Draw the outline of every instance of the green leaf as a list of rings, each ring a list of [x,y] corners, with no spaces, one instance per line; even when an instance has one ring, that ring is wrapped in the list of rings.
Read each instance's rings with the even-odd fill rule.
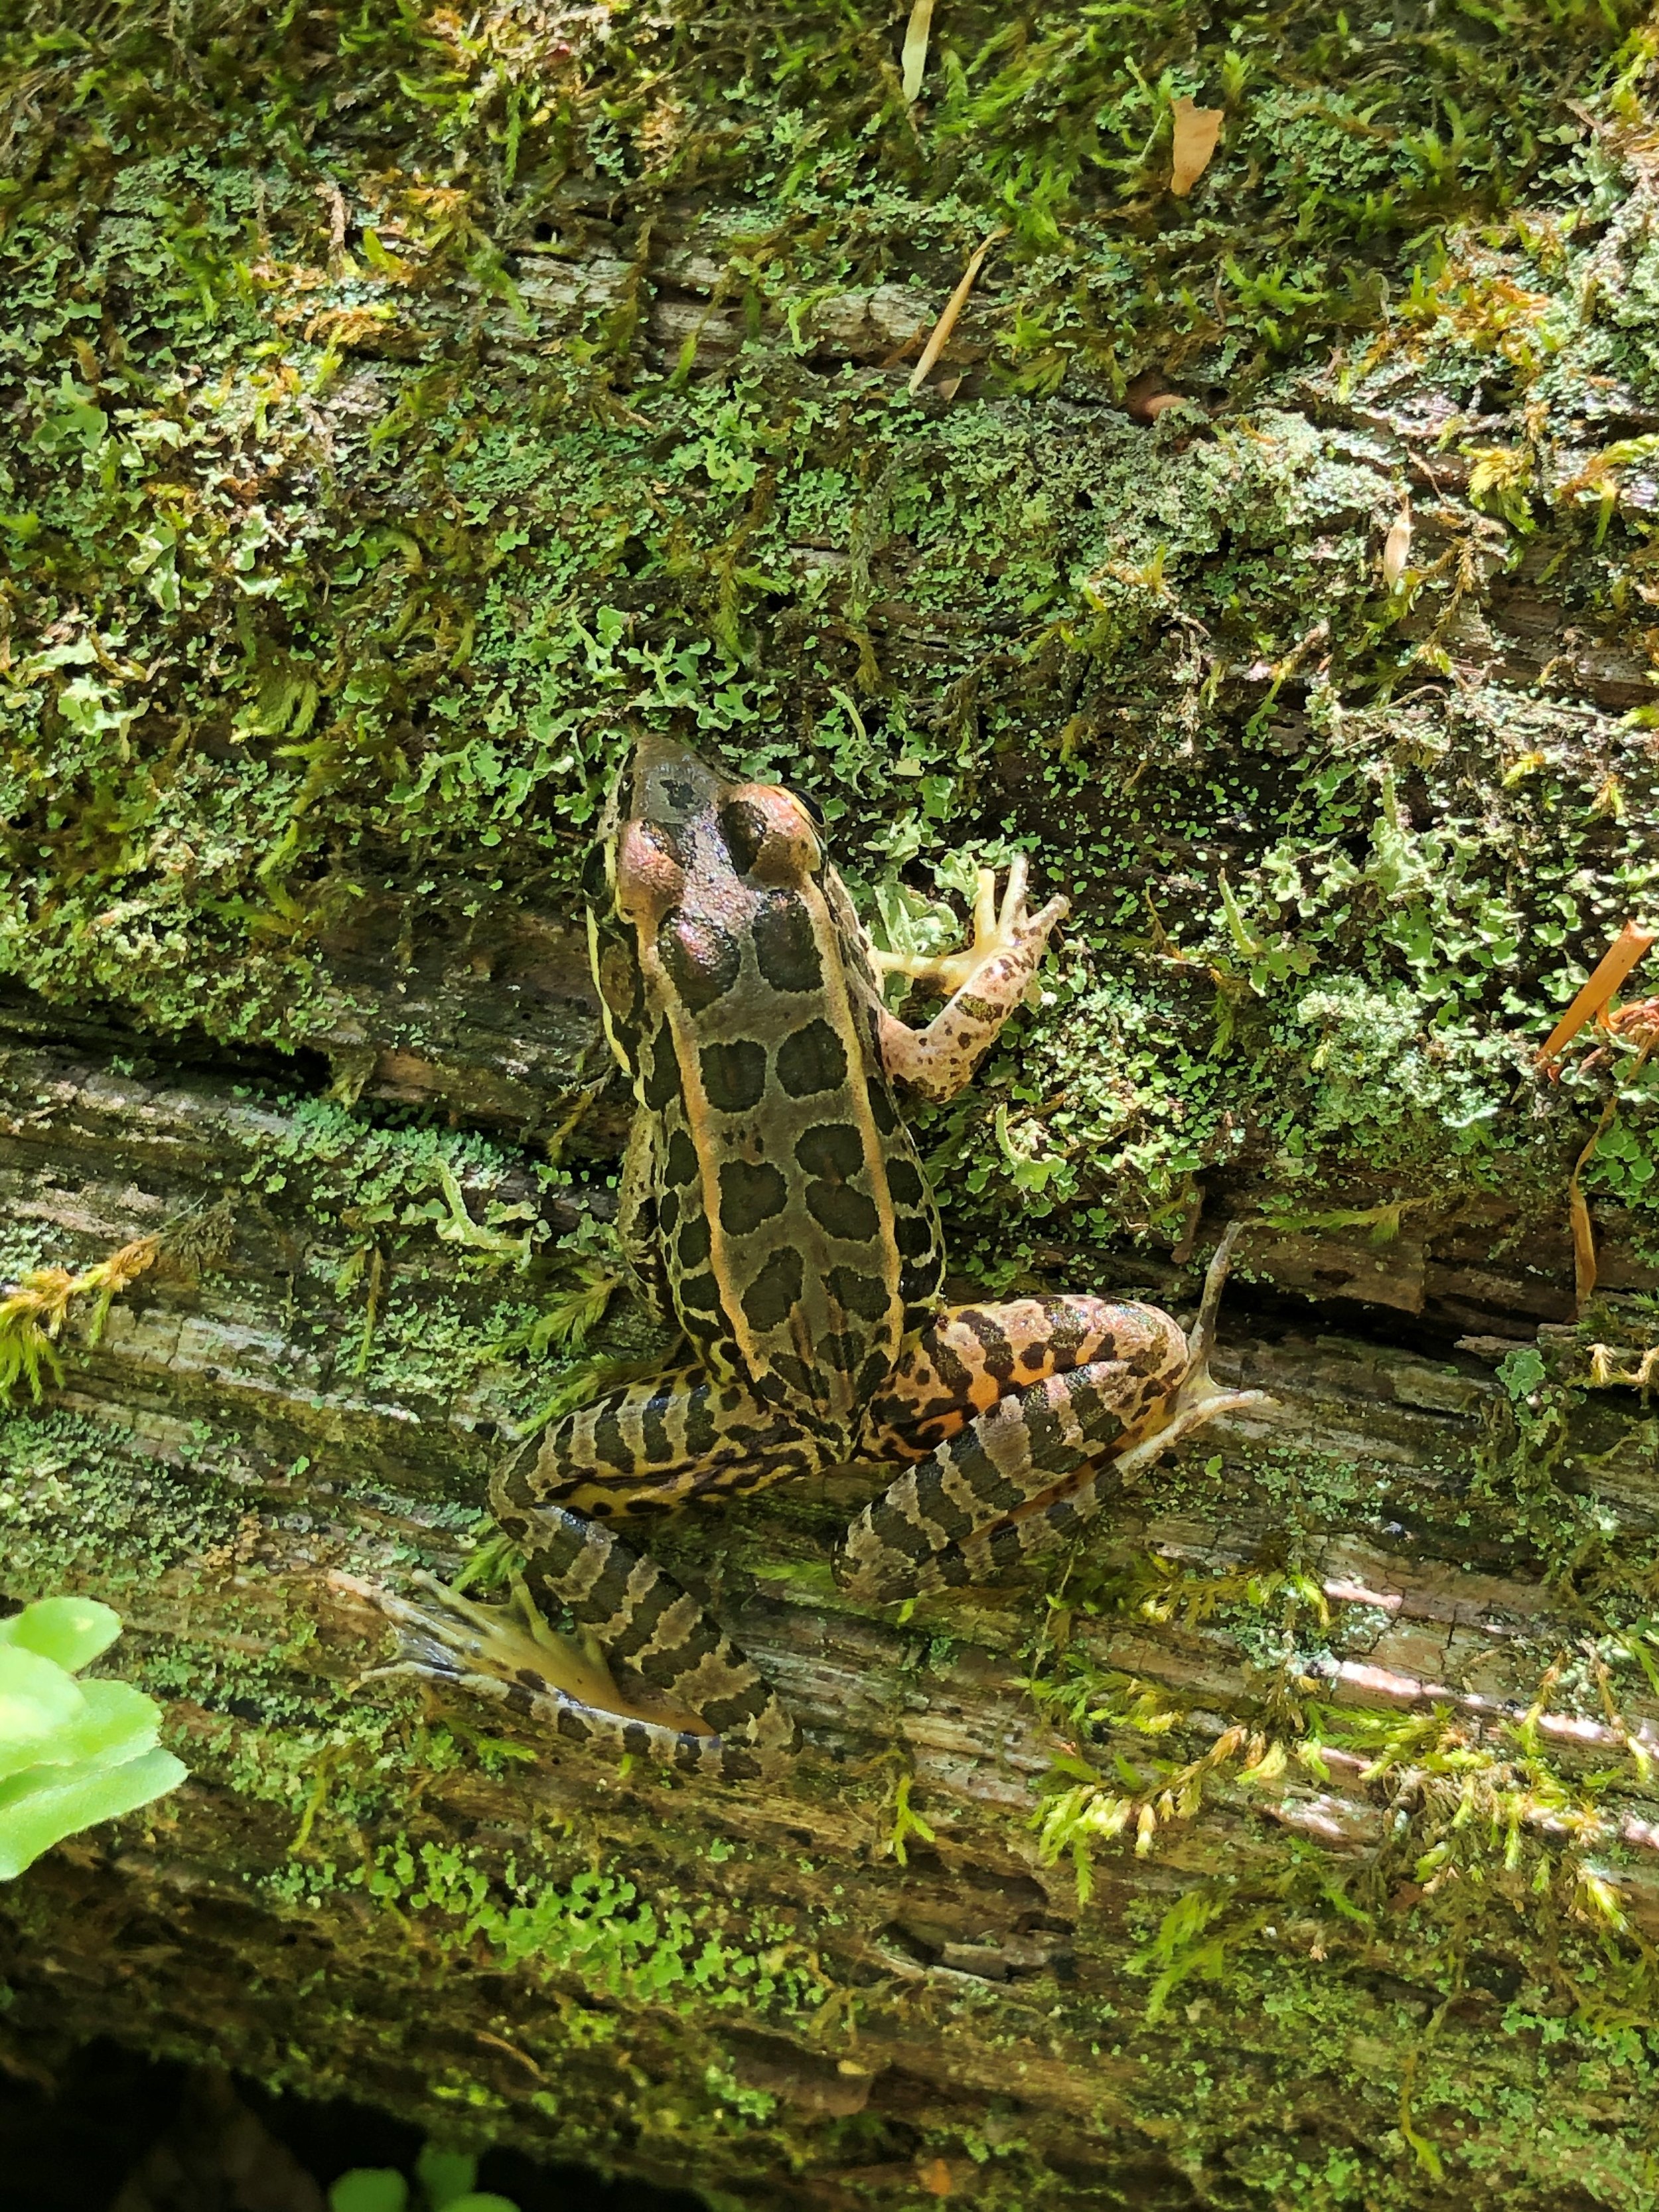
[[[445,2149],[429,2142],[422,2149],[416,2161],[416,2176],[424,2190],[430,2212],[444,2212],[459,2198],[465,2198],[473,2190],[477,2176],[477,2159],[469,2154]]]
[[[1497,1368],[1498,1379],[1503,1383],[1511,1401],[1517,1403],[1524,1400],[1547,1379],[1547,1365],[1535,1347],[1524,1346],[1503,1358]]]
[[[85,1695],[71,1676],[52,1661],[31,1651],[0,1646],[0,1778],[35,1765],[46,1756],[57,1735],[76,1722],[85,1711]]]
[[[519,2212],[519,2208],[510,2200],[493,2192],[473,2192],[447,2201],[443,2212]]]
[[[173,1754],[158,1748],[120,1765],[35,1769],[0,1782],[0,1881],[13,1879],[63,1837],[131,1812],[179,1785],[188,1771]]]
[[[408,2185],[404,2175],[392,2169],[353,2169],[337,2179],[329,2191],[329,2212],[405,2212],[408,2198]]]
[[[108,1767],[125,1763],[153,1749],[157,1740],[162,1714],[156,1702],[132,1686],[122,1681],[96,1680],[81,1685],[84,1710],[53,1739],[51,1748],[40,1755],[43,1765],[92,1762]]]
[[[120,1634],[120,1618],[112,1608],[95,1601],[76,1597],[56,1597],[36,1601],[0,1624],[0,1646],[13,1645],[37,1653],[75,1674],[107,1649]]]

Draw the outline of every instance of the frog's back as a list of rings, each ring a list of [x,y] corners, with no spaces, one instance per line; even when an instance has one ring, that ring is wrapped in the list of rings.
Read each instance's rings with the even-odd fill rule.
[[[878,1039],[878,994],[849,901],[801,804],[777,787],[732,785],[682,748],[646,739],[619,787],[603,844],[605,881],[591,883],[596,966],[612,1043],[653,1130],[656,1231],[672,1304],[710,1371],[744,1382],[760,1400],[844,1435],[938,1300],[943,1261],[936,1211],[883,1068]]]

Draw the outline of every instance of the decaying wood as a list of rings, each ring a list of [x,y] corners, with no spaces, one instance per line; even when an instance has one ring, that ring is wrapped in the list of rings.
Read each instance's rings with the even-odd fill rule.
[[[1652,2203],[1641,2070],[1573,2047],[1569,2026],[1597,2003],[1610,2035],[1652,2019],[1631,1993],[1659,1926],[1659,1809],[1646,1788],[1659,1706],[1635,1657],[1612,1696],[1584,1595],[1597,1555],[1659,1528],[1656,1430],[1645,1395],[1638,1295],[1659,1285],[1627,1217],[1598,1200],[1595,1233],[1608,1345],[1577,1331],[1570,1215],[1492,1188],[1444,1203],[1357,1172],[1340,1193],[1342,1225],[1273,1227],[1261,1163],[1206,1178],[1183,1261],[1227,1218],[1249,1221],[1216,1371],[1276,1399],[1142,1480],[1073,1559],[1031,1584],[864,1613],[835,1593],[829,1550],[874,1478],[854,1469],[653,1532],[664,1561],[710,1602],[800,1715],[809,1747],[799,1776],[767,1790],[677,1784],[502,1735],[498,1717],[359,1680],[391,1648],[360,1586],[471,1557],[490,1460],[524,1407],[477,1346],[514,1272],[432,1235],[380,1251],[380,1313],[416,1289],[452,1330],[399,1382],[365,1366],[368,1229],[314,1191],[300,1125],[315,1103],[422,1109],[514,1154],[493,1196],[566,1235],[578,1213],[535,1174],[546,1157],[613,1164],[626,1115],[600,1051],[580,936],[567,915],[514,902],[474,926],[376,891],[326,943],[328,989],[294,1057],[139,1034],[107,1010],[12,997],[0,1010],[0,1205],[15,1257],[78,1266],[157,1234],[163,1257],[120,1301],[0,1461],[1,1595],[63,1579],[108,1595],[128,1624],[118,1656],[165,1696],[192,1782],[145,1817],[70,1842],[0,1895],[0,2057],[35,2071],[94,2032],[398,2111],[442,2133],[514,2142],[769,2206],[901,2207],[945,2196],[1001,2208],[1444,2203],[1438,2164],[1453,2147],[1516,2210]],[[1652,687],[1626,637],[1565,627],[1549,546],[1519,551],[1467,498],[1471,464],[1444,446],[1454,405],[1404,366],[1387,405],[1310,377],[1299,404],[1374,482],[1382,515],[1410,488],[1412,568],[1461,562],[1470,586],[1446,636],[1468,716],[1554,681],[1553,721],[1605,768]],[[509,274],[544,336],[637,307],[645,359],[716,368],[744,342],[734,260],[709,222],[632,243],[590,207],[580,251],[515,253]],[[885,366],[900,383],[943,307],[951,276],[817,297],[795,337],[803,359]],[[1165,1765],[1206,1770],[1192,1803],[1082,1856],[1046,1854],[1034,1818],[1074,1756],[1146,1810]],[[908,605],[896,586],[861,610],[884,669],[921,689],[957,614]],[[1316,1765],[1296,1759],[1287,1705],[1424,1723],[1392,1767],[1337,1730]],[[1453,1887],[1410,1844],[1425,1799],[1468,1787],[1476,1856]],[[399,334],[381,325],[331,392],[321,424],[385,416]],[[1193,1269],[1126,1245],[1073,1286],[1192,1302]],[[1033,1694],[1071,1656],[1102,1686],[1092,1724]],[[1583,1559],[1546,1560],[1528,1517],[1540,1497],[1559,1521],[1589,1507]],[[945,358],[970,379],[985,352],[984,288],[966,302]],[[1112,1607],[1102,1571],[1139,1566],[1181,1601]],[[1518,1899],[1494,1820],[1510,1815],[1543,1889]],[[1560,1436],[1513,1361],[1532,1352],[1564,1392]],[[527,354],[513,317],[471,300],[497,361]],[[1255,1576],[1264,1594],[1224,1624],[1200,1601]],[[1534,1745],[1537,1774],[1492,1796],[1490,1771]],[[1278,707],[1293,743],[1315,635]],[[1457,422],[1465,445],[1511,434],[1498,413]],[[618,1308],[606,1348],[639,1351],[643,1324]],[[798,569],[846,566],[845,551],[801,543]],[[1587,1917],[1587,1881],[1606,1883],[1619,1923]],[[1125,1717],[1137,1696],[1170,1716],[1160,1735]],[[1429,1772],[1434,1729],[1456,1737],[1455,1760]],[[1420,639],[1437,616],[1426,598],[1401,632]]]
[[[40,2059],[76,2033],[104,2029],[546,2149],[800,2204],[911,2203],[947,2139],[979,2148],[943,2161],[950,2191],[989,2202],[1111,2202],[1215,2182],[1286,2130],[1397,2164],[1399,2022],[1435,2018],[1436,2056],[1465,2081],[1471,2118],[1531,2203],[1571,2201],[1574,2160],[1515,2146],[1480,2119],[1533,2076],[1537,2029],[1494,2035],[1508,1966],[1501,1932],[1482,1951],[1497,1978],[1445,2008],[1382,1943],[1326,1978],[1330,2046],[1310,2051],[1310,2015],[1195,1981],[1154,2026],[1136,1938],[1192,1884],[1271,1881],[1291,1842],[1340,1870],[1377,1856],[1395,1816],[1354,1754],[1249,1785],[1222,1766],[1195,1819],[1170,1825],[1147,1855],[1101,1850],[1085,1910],[1069,1862],[1040,1862],[1031,1793],[1062,1746],[1022,1686],[1042,1608],[1018,1590],[931,1601],[910,1620],[861,1615],[834,1595],[824,1567],[830,1535],[871,1481],[855,1471],[662,1534],[663,1556],[712,1601],[800,1714],[811,1746],[799,1780],[769,1790],[673,1785],[538,1747],[529,1760],[489,1750],[495,1720],[458,1710],[454,1733],[386,1688],[349,1686],[386,1642],[356,1581],[400,1573],[411,1544],[453,1567],[500,1418],[486,1378],[448,1396],[368,1389],[349,1370],[361,1319],[325,1290],[352,1237],[270,1173],[297,1105],[270,1074],[60,1039],[38,1006],[9,1015],[0,1185],[9,1218],[76,1260],[219,1208],[206,1255],[136,1283],[55,1396],[52,1448],[5,1478],[28,1486],[25,1528],[118,1595],[132,1651],[177,1658],[177,1740],[196,1778],[149,1820],[66,1845],[3,1901],[9,2050]],[[1570,1598],[1510,1568],[1492,1527],[1446,1541],[1501,1390],[1492,1362],[1571,1303],[1566,1230],[1495,1259],[1498,1200],[1483,1218],[1414,1224],[1375,1251],[1356,1232],[1259,1238],[1227,1312],[1220,1376],[1269,1388],[1278,1406],[1201,1442],[1203,1452],[1317,1461],[1343,1474],[1347,1503],[1306,1552],[1330,1609],[1368,1624],[1318,1686],[1340,1708],[1461,1716],[1474,1737],[1536,1701],[1540,1650],[1571,1651],[1582,1628]],[[537,1012],[511,1031],[497,983],[465,1016],[430,978],[378,1036],[358,995],[365,1085],[544,1127],[580,1080],[591,1017],[562,939],[548,936],[517,986]],[[536,1864],[563,1898],[583,1865],[626,1873],[625,1943],[538,1966],[400,1885],[378,1906],[351,1878],[410,1837],[500,1883]],[[1259,1698],[1236,1641],[1212,1626],[1104,1618],[1074,1624],[1079,1647],[1180,1704],[1188,1751],[1200,1754]],[[1219,1574],[1270,1559],[1284,1529],[1258,1480],[1183,1510],[1165,1469],[1112,1516],[1103,1549]],[[1659,1519],[1650,1429],[1628,1398],[1590,1406],[1571,1474],[1633,1529]],[[641,1906],[685,1910],[725,1950],[707,1979],[642,1987]],[[1659,1707],[1626,1698],[1618,1727],[1551,1711],[1536,1723],[1565,1771],[1603,1766]],[[1620,1900],[1632,1926],[1659,1936],[1656,1827],[1626,1798]],[[377,1798],[370,1756],[339,1717],[370,1708],[384,1723],[374,1752],[417,1788]],[[1169,2116],[1224,2058],[1224,2084],[1171,2164]],[[1470,1333],[1469,1351],[1414,1352],[1397,1328],[1428,1312]],[[422,1258],[432,1287],[477,1298],[465,1260],[437,1245]],[[1309,1934],[1289,1927],[1266,1948],[1307,1973]],[[1306,1296],[1341,1298],[1346,1329]]]

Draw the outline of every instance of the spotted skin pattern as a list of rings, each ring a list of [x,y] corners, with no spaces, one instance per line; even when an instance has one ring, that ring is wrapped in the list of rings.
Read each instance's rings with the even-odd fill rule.
[[[610,1047],[635,1093],[635,1118],[621,1179],[618,1229],[643,1297],[683,1329],[690,1357],[653,1378],[622,1385],[561,1419],[492,1483],[492,1510],[527,1555],[529,1583],[581,1624],[627,1686],[613,1694],[585,1670],[492,1650],[476,1606],[437,1616],[393,1601],[413,1653],[404,1669],[489,1694],[570,1741],[599,1742],[732,1780],[775,1771],[798,1747],[796,1726],[773,1691],[709,1616],[610,1524],[866,1458],[910,1463],[851,1528],[836,1571],[852,1595],[880,1600],[987,1578],[1068,1534],[1103,1503],[1115,1455],[1169,1421],[1192,1364],[1181,1328],[1157,1309],[1076,1295],[948,1308],[940,1302],[945,1260],[937,1210],[895,1096],[896,1083],[941,1100],[961,1090],[1027,990],[1066,901],[1026,914],[1023,866],[1013,871],[999,912],[988,874],[981,878],[972,947],[941,960],[902,959],[872,950],[805,804],[779,787],[732,784],[680,746],[647,738],[617,781],[585,880],[592,964]],[[885,1009],[878,970],[899,967],[948,994],[927,1028],[913,1031]]]

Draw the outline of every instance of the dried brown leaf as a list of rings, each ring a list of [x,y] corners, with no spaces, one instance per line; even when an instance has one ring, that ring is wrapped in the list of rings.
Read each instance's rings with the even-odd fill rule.
[[[1576,1310],[1581,1312],[1594,1291],[1597,1277],[1597,1261],[1589,1209],[1575,1176],[1569,1190],[1570,1218],[1574,1250]]]
[[[1224,110],[1198,107],[1189,98],[1182,97],[1173,101],[1173,146],[1170,192],[1178,198],[1188,195],[1212,159],[1224,117]]]

